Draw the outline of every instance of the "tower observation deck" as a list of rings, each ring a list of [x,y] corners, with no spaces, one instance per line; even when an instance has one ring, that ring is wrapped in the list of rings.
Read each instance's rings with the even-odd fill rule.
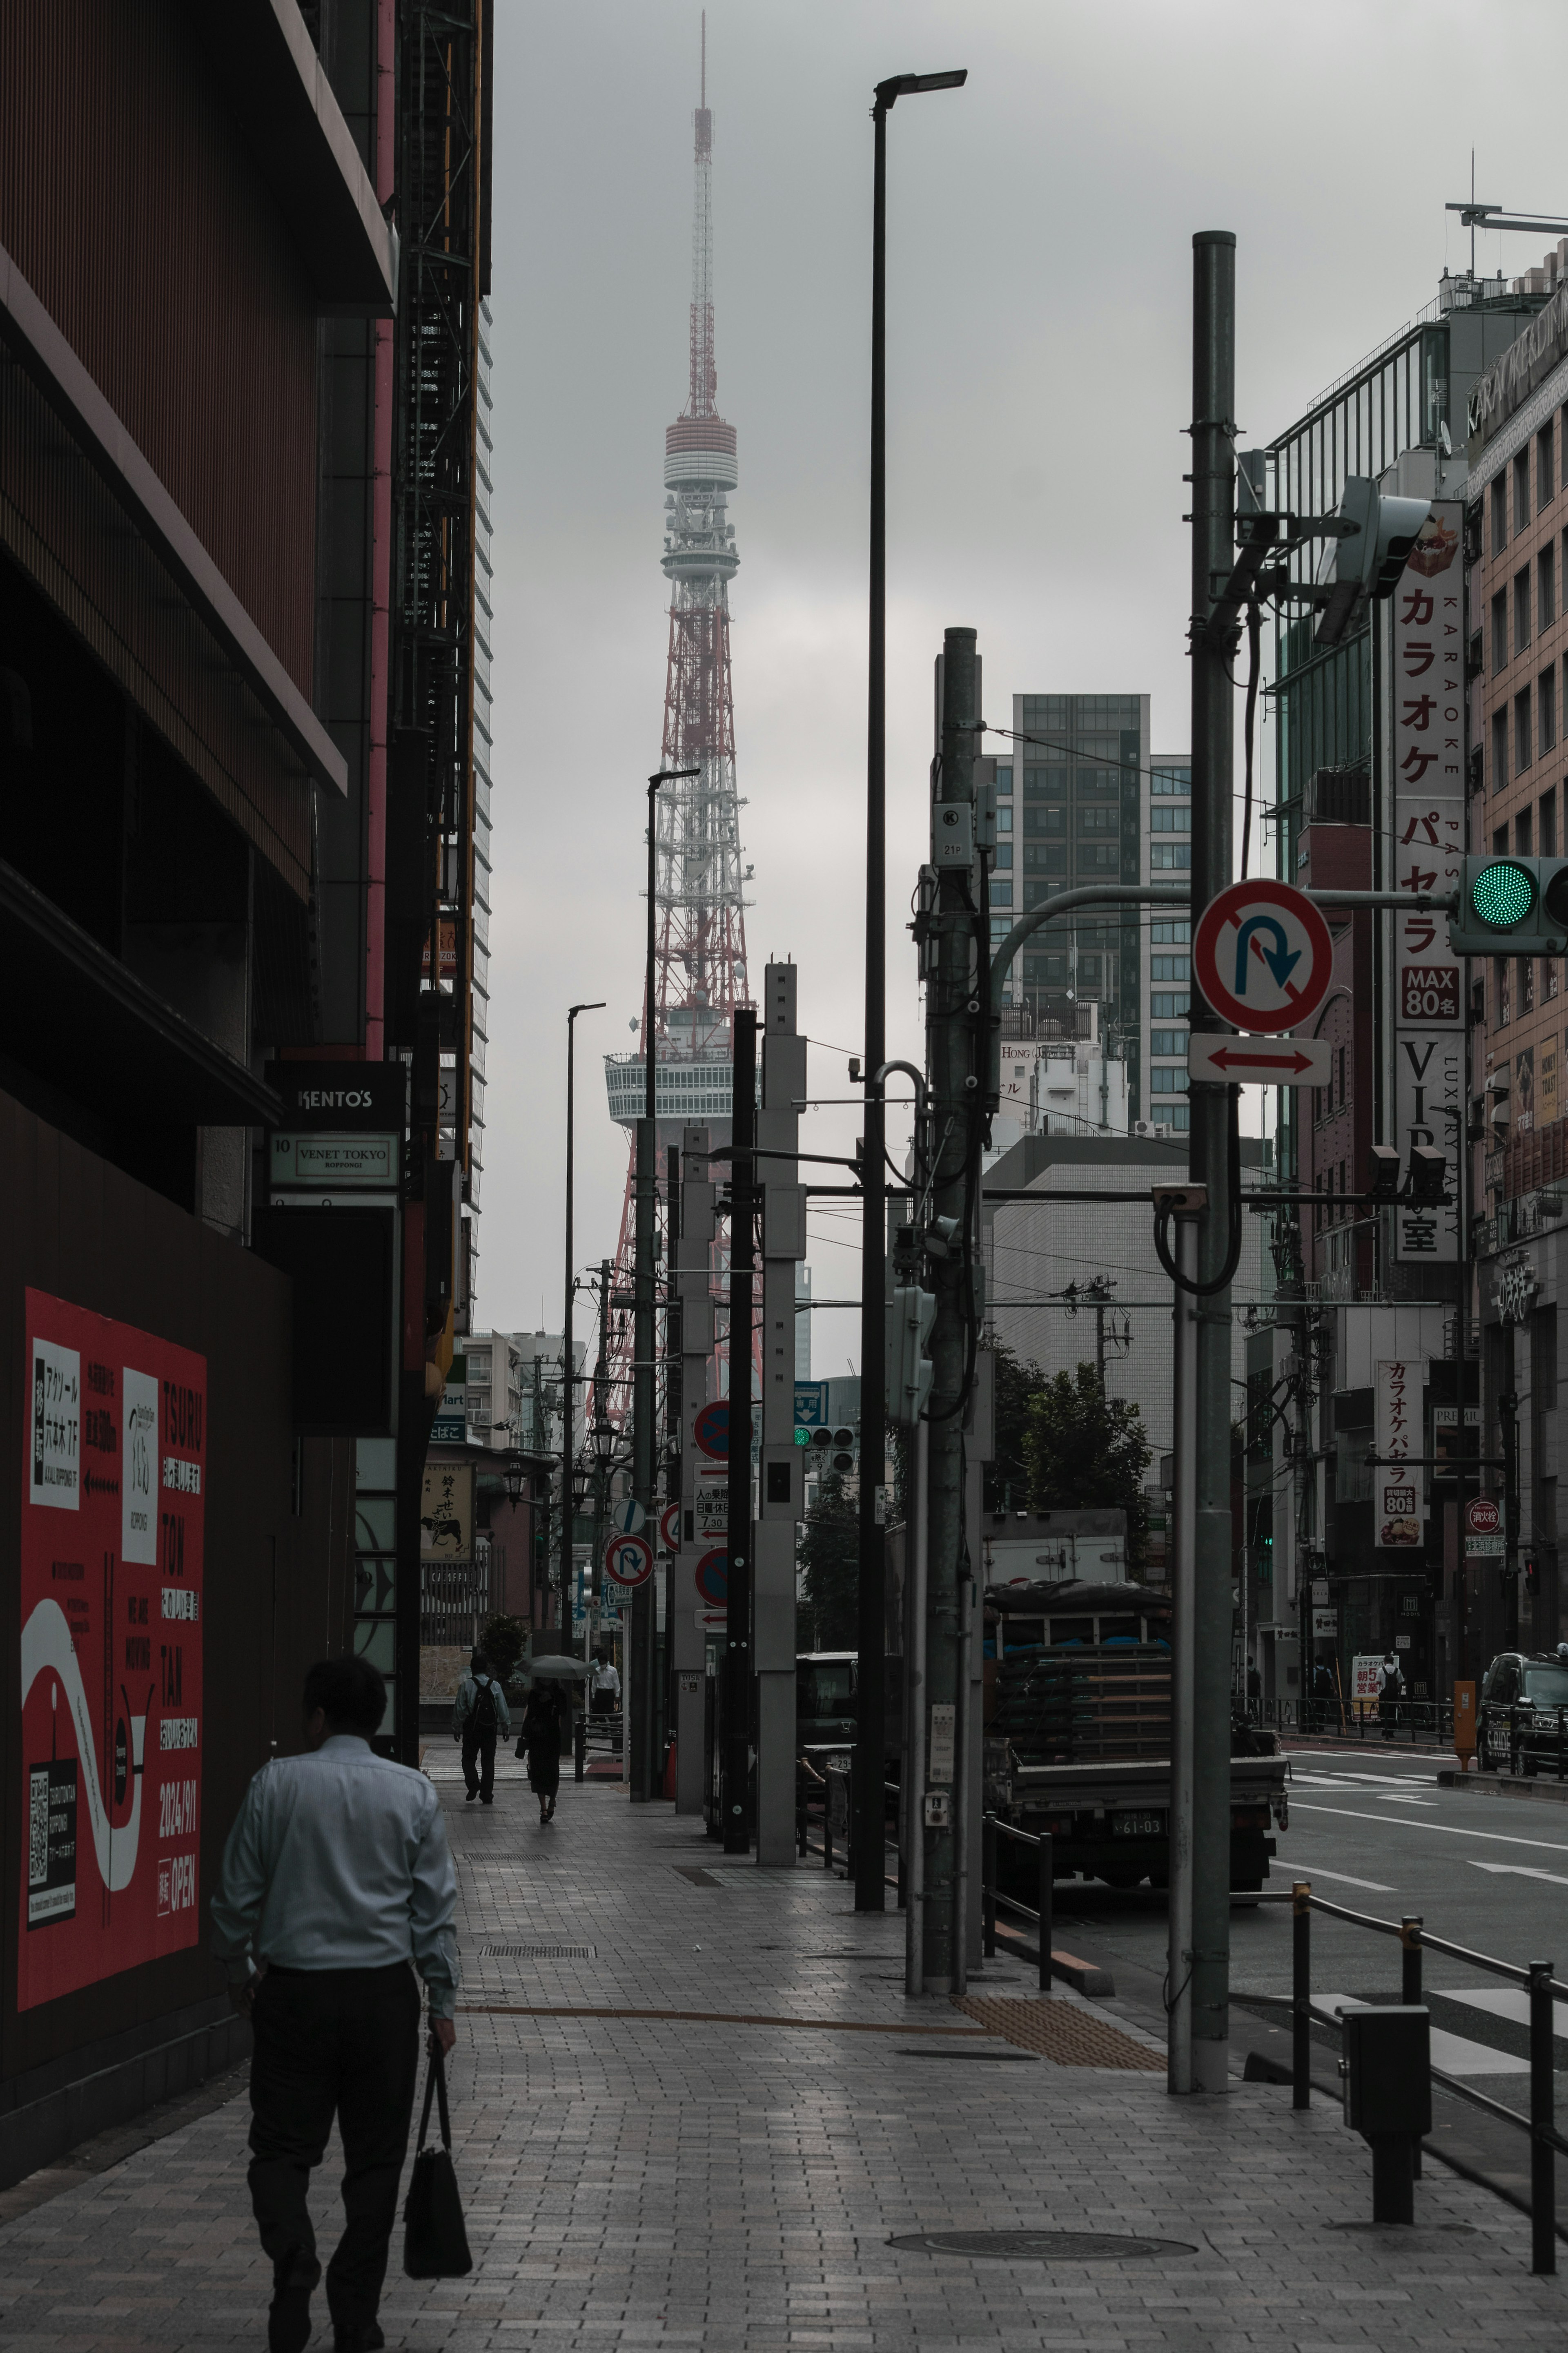
[[[660,768],[697,770],[695,776],[662,786],[657,797],[653,1038],[647,1038],[646,1009],[637,1053],[605,1057],[611,1118],[632,1129],[645,1108],[646,1055],[653,1050],[659,1161],[688,1122],[708,1125],[714,1144],[728,1141],[732,1084],[732,1018],[735,1006],[748,1002],[743,891],[752,871],[742,867],[735,761],[728,586],[740,564],[726,501],[738,483],[736,431],[718,415],[714,335],[710,181],[712,116],[706,104],[704,28],[701,102],[695,114],[695,181],[688,402],[665,436],[666,532],[661,566],[670,585],[669,628]],[[611,1315],[611,1409],[617,1419],[629,1406],[630,1324],[619,1309]],[[615,1299],[630,1297],[634,1222],[635,1143],[616,1254]]]

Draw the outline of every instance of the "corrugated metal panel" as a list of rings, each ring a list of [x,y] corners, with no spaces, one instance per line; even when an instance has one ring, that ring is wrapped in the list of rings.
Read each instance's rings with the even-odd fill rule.
[[[312,788],[270,721],[20,368],[0,353],[0,539],[300,899],[309,896],[312,869]]]
[[[310,289],[295,250],[223,110],[176,0],[7,0],[0,12],[0,243],[6,247],[303,692],[312,693],[316,430],[316,328]]]

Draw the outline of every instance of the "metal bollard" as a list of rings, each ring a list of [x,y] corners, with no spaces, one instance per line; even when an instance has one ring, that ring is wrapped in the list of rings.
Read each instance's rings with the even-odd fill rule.
[[[1052,1983],[1053,1903],[1054,1891],[1052,1835],[1043,1832],[1038,1841],[1038,1877],[1039,1948],[1038,1982],[1040,1990],[1049,1992]]]
[[[983,1956],[987,1959],[994,1957],[996,1951],[996,1880],[998,1842],[995,1818],[988,1813],[984,1818],[983,1828]]]
[[[1550,2274],[1556,2271],[1554,2150],[1549,2136],[1554,2129],[1553,2031],[1552,1966],[1549,1961],[1530,1963],[1530,2094],[1531,2134],[1531,2197],[1532,2274]]]
[[[796,1818],[797,1845],[799,1856],[804,1859],[808,1852],[807,1831],[808,1827],[807,1806],[803,1798],[797,1804]]]
[[[1565,1778],[1565,1767],[1568,1763],[1568,1752],[1565,1748],[1565,1711],[1560,1705],[1557,1719],[1557,1778],[1561,1783]]]
[[[1418,2008],[1423,2002],[1423,1966],[1421,1938],[1422,1917],[1418,1915],[1402,1916],[1400,1935],[1402,1963],[1402,2005]],[[1420,2139],[1415,2139],[1411,2147],[1411,2167],[1413,2179],[1422,2179],[1422,2150]]]
[[[584,1782],[585,1772],[586,1722],[584,1717],[579,1714],[574,1736],[574,1780],[579,1783]]]
[[[1293,1883],[1292,2073],[1293,2109],[1305,2109],[1310,2106],[1310,1883]]]
[[[824,1866],[826,1871],[831,1872],[833,1868],[833,1837],[830,1793],[828,1799],[825,1801],[823,1812],[824,1843]]]

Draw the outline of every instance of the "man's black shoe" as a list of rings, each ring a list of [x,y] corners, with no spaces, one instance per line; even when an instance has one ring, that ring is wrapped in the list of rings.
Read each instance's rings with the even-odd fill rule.
[[[377,2353],[377,2348],[385,2348],[385,2339],[377,2321],[373,2321],[357,2327],[334,2328],[334,2353]]]
[[[478,1788],[469,1788],[466,1794],[466,1802],[473,1802],[479,1795]]]
[[[312,2334],[310,2308],[312,2284],[282,2286],[277,2289],[269,2308],[268,2322],[268,2353],[303,2353]]]
[[[482,1802],[487,1805],[493,1803],[493,1799],[489,1796],[483,1796]]]

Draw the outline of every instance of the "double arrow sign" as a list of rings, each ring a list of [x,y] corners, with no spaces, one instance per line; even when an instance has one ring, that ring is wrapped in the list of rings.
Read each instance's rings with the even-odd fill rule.
[[[1278,1086],[1323,1086],[1331,1080],[1333,1049],[1327,1041],[1274,1038],[1249,1038],[1223,1033],[1191,1033],[1188,1065],[1190,1078],[1199,1081],[1261,1083]]]

